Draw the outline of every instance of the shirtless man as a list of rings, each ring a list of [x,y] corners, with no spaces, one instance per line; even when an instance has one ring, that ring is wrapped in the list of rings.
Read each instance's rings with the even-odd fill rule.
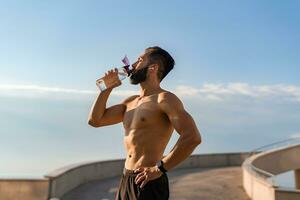
[[[108,71],[105,75],[106,80],[110,81],[111,87],[100,93],[97,97],[92,107],[88,120],[88,124],[94,127],[99,127],[116,124],[122,122],[125,130],[124,144],[127,151],[127,155],[122,177],[119,185],[119,189],[116,196],[116,200],[142,200],[147,199],[152,200],[169,198],[169,190],[167,172],[186,159],[201,142],[201,136],[192,117],[184,108],[182,103],[178,97],[174,94],[161,88],[159,82],[174,68],[174,60],[167,52],[159,47],[148,47],[140,56],[136,62],[132,64],[133,72],[129,80],[133,84],[140,84],[140,94],[131,96],[119,104],[106,108],[106,103],[112,89],[122,84],[118,78],[116,69]],[[177,142],[171,151],[165,156],[163,156],[164,151],[175,128],[180,136]]]

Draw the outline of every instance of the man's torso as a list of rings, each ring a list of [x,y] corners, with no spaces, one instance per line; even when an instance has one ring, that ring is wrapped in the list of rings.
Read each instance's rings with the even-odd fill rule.
[[[168,91],[162,91],[161,93],[148,96],[143,98],[139,100],[138,96],[131,101],[127,103],[127,107],[125,113],[124,112],[123,125],[125,130],[124,143],[127,153],[125,165],[125,168],[130,169],[135,169],[139,167],[150,167],[155,165],[162,157],[169,140],[174,129],[171,124],[168,117],[162,110],[159,105],[162,94]]]

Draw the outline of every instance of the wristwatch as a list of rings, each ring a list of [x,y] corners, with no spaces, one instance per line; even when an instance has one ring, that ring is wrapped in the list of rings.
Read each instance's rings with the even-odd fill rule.
[[[156,166],[158,167],[161,172],[165,173],[168,171],[164,168],[163,164],[164,164],[162,160],[158,161],[160,162],[157,162]]]

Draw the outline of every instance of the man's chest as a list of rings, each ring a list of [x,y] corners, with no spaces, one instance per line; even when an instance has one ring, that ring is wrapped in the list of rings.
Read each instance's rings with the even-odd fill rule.
[[[165,115],[162,111],[157,103],[149,101],[147,102],[138,103],[134,102],[128,105],[123,119],[123,125],[125,129],[144,128],[148,126],[152,126],[159,125],[166,116]]]

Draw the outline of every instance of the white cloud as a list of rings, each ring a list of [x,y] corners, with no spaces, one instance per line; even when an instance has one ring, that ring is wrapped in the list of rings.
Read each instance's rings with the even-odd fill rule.
[[[300,139],[300,131],[299,133],[295,133],[291,135],[290,134],[290,138],[294,139],[298,138],[296,139]]]
[[[1,83],[0,88],[1,93],[7,93],[12,92],[10,93],[17,92],[28,91],[32,92],[41,93],[68,93],[73,94],[71,93],[80,94],[94,94],[95,92],[96,91],[84,90],[72,89],[64,88],[52,87],[48,87],[36,85],[20,85],[6,84],[2,84]]]
[[[93,90],[86,90],[69,88],[57,87],[52,87],[36,85],[31,85],[11,84],[0,84],[0,95],[5,96],[21,97],[38,98],[43,97],[60,99],[58,98],[65,98],[84,97],[92,95],[96,95],[99,91],[97,89]],[[124,97],[138,93],[138,91],[128,90],[113,90],[111,94],[115,96],[122,97]]]
[[[262,98],[272,98],[288,100],[292,100],[300,102],[300,86],[292,85],[279,84],[269,85],[250,85],[246,83],[236,83],[218,84],[206,83],[199,87],[194,87],[182,85],[176,87],[176,91],[179,95],[183,96],[192,97],[199,97],[204,98],[210,100],[219,100],[217,101],[223,100],[227,98],[241,96],[239,97]]]
[[[265,98],[269,98],[283,100],[291,100],[295,101],[300,102],[300,86],[294,85],[277,84],[271,85],[252,85],[245,83],[228,83],[224,84],[214,83],[205,83],[199,87],[184,85],[179,85],[174,89],[174,93],[182,97],[191,98],[200,98],[204,100],[213,101],[220,101],[232,98],[241,97],[260,99]],[[51,87],[36,85],[24,85],[4,84],[0,84],[0,95],[11,96],[38,97],[48,96],[47,97],[55,96],[55,98],[72,96],[77,95],[80,97],[89,95],[93,95],[97,94],[98,90],[85,90],[69,88],[57,87]],[[113,90],[112,95],[123,97],[140,93],[136,90],[125,90],[119,89],[117,90]]]
[[[179,87],[178,85],[176,89],[176,93],[177,93],[183,96],[185,95],[189,96],[193,96],[198,95],[199,91],[199,89],[189,86],[181,85]]]
[[[139,94],[139,91],[129,90],[116,90],[114,91],[113,89],[112,94],[113,95],[123,97],[127,97],[133,95]]]

